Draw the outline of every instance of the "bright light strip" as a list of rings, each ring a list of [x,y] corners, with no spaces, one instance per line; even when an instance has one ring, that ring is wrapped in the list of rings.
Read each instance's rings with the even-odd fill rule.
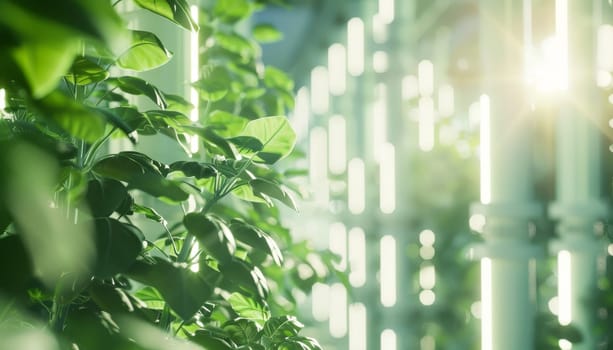
[[[389,235],[381,237],[380,244],[380,292],[381,304],[385,307],[391,307],[395,305],[397,297],[396,274],[396,243],[395,238]]]
[[[199,52],[199,33],[195,31],[190,32],[189,61],[189,74],[190,82],[196,82],[200,77]],[[190,113],[190,120],[195,122],[199,120],[199,95],[197,90],[193,86],[190,90],[190,103],[194,106]],[[199,149],[199,137],[195,135],[189,139],[190,149],[191,153],[197,153]],[[199,19],[199,6],[192,5],[190,8],[190,13],[195,22],[198,23]]]
[[[316,66],[311,72],[311,85],[310,83],[311,91],[311,109],[314,114],[324,114],[328,112],[329,106],[329,84],[328,71],[326,67],[322,66]]]
[[[341,174],[345,172],[347,165],[346,124],[345,119],[342,115],[334,115],[329,120],[328,125],[329,147],[329,168],[331,173],[336,174]]]
[[[396,207],[396,170],[395,149],[393,145],[389,143],[384,143],[381,149],[380,164],[380,191],[379,195],[380,207],[381,212],[385,214],[390,214],[394,212]]]
[[[195,241],[190,252],[190,258],[192,258],[196,256],[200,249],[200,247],[199,242]],[[191,271],[195,272],[199,272],[200,266],[198,260],[196,260],[195,263],[194,263],[189,267]]]
[[[533,71],[535,68],[533,56],[534,54],[534,49],[532,39],[532,0],[523,0],[523,41],[524,63],[524,70],[526,81],[529,83],[533,83],[534,76],[535,72]]]
[[[493,319],[493,314],[492,277],[492,260],[489,258],[482,258],[481,261],[481,344],[481,350],[493,350],[493,327],[492,323]]]
[[[367,317],[366,308],[363,304],[359,303],[354,303],[349,306],[349,327],[348,348],[352,350],[366,350],[367,334]]]
[[[403,100],[409,100],[418,96],[419,96],[419,85],[418,78],[412,74],[407,76],[403,77],[401,84],[401,95]]]
[[[454,112],[454,90],[451,85],[445,84],[440,87],[438,91],[438,110],[441,116],[446,117],[452,116]]]
[[[378,3],[378,14],[381,20],[384,24],[389,24],[393,22],[395,14],[394,0],[379,0]]]
[[[348,205],[349,211],[353,214],[361,214],[365,209],[365,192],[366,188],[365,179],[365,165],[362,159],[354,158],[348,163],[348,189],[347,193],[348,199]]]
[[[480,168],[480,199],[482,204],[489,204],[491,201],[491,140],[490,134],[491,130],[490,125],[490,103],[488,95],[481,95],[479,104],[480,108]]]
[[[382,331],[380,338],[381,343],[380,346],[380,350],[396,350],[397,348],[397,339],[396,332],[390,329],[386,329]]]
[[[303,86],[297,91],[295,99],[295,106],[290,120],[291,124],[296,132],[298,139],[302,139],[308,132],[309,127],[310,105],[309,89]]]
[[[568,34],[568,0],[556,0],[555,5],[555,19],[556,41],[558,45],[559,52],[556,56],[557,62],[559,65],[559,72],[557,72],[559,81],[557,85],[558,85],[560,89],[566,89],[568,86],[568,72],[569,68],[568,55],[568,43],[569,39]]]
[[[568,250],[563,250],[558,253],[558,320],[561,325],[569,325],[572,320],[572,276],[571,272],[572,264],[572,259],[571,254]]]
[[[364,71],[364,51],[365,53],[364,44],[365,40],[364,27],[364,22],[359,18],[356,17],[349,20],[347,24],[347,32],[348,36],[347,49],[347,60],[348,58],[347,66],[349,74],[353,76],[360,76]]]
[[[375,160],[379,161],[381,157],[382,147],[387,140],[388,115],[387,114],[387,88],[385,84],[380,83],[375,86],[375,100],[372,109],[372,128],[373,152]]]
[[[344,337],[347,333],[347,292],[344,286],[339,283],[334,283],[330,289],[330,297],[329,330],[331,335],[336,338]]]
[[[346,50],[344,45],[337,43],[330,45],[328,52],[328,60],[329,82],[329,86],[330,94],[337,96],[343,95],[346,91],[347,55]]]
[[[432,96],[434,89],[434,78],[433,63],[428,60],[424,60],[418,63],[418,73],[419,91],[421,95],[425,97]]]
[[[613,71],[613,45],[610,44],[613,42],[613,26],[609,24],[604,24],[599,26],[597,36],[597,66],[600,70],[609,71]]]
[[[329,314],[330,308],[329,304],[330,300],[330,287],[326,284],[320,283],[318,282],[313,285],[311,294],[312,298],[312,312],[313,318],[317,321],[321,322],[325,321],[329,319]]]
[[[389,63],[388,62],[388,56],[386,52],[384,51],[376,51],[373,55],[373,70],[377,73],[383,73],[387,71]]]
[[[418,138],[419,148],[423,151],[427,152],[432,150],[434,147],[434,139],[435,135],[434,124],[434,103],[431,97],[421,97],[419,101],[419,110],[418,133]]]
[[[364,285],[366,281],[366,243],[364,230],[356,226],[349,231],[348,240],[348,249],[350,269],[349,276],[348,276],[350,284],[354,287],[360,287]]]
[[[328,149],[327,140],[327,133],[325,129],[321,127],[315,127],[310,131],[309,154],[309,171],[311,186],[314,190],[314,201],[320,204],[328,203],[329,197],[328,173],[327,168],[328,163],[327,158]]]
[[[388,29],[386,24],[382,20],[380,14],[375,14],[372,19],[373,41],[378,44],[382,44],[386,42],[388,37]]]
[[[345,271],[347,267],[347,234],[345,225],[339,222],[331,223],[329,230],[329,248],[331,252],[336,254],[340,257],[340,261],[335,267],[341,271]]]
[[[4,110],[6,107],[6,90],[4,89],[0,89],[0,110]]]
[[[419,281],[421,289],[433,289],[436,283],[436,273],[435,266],[430,264],[424,264],[421,268],[419,274]]]

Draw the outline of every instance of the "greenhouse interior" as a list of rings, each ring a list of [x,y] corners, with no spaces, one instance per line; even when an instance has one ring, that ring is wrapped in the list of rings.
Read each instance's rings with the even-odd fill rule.
[[[437,350],[613,350],[613,232],[609,228],[613,170],[613,4],[608,0],[261,0],[0,0],[0,350]]]

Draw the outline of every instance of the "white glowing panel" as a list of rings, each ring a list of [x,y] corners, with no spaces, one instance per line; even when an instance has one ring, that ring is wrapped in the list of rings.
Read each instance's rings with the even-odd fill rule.
[[[382,44],[386,42],[388,37],[388,28],[381,18],[380,14],[375,14],[372,18],[372,29],[373,41],[378,44]]]
[[[328,174],[327,168],[328,164],[327,156],[328,152],[327,139],[327,133],[325,129],[321,127],[311,129],[309,147],[309,171],[311,186],[314,192],[314,200],[319,203],[327,205],[329,197],[329,186],[327,178]]]
[[[396,242],[393,236],[385,235],[387,236],[382,237],[380,243],[380,292],[381,304],[386,307],[391,307],[395,305],[397,296],[396,275]]]
[[[318,114],[324,114],[328,111],[329,107],[329,84],[328,71],[326,67],[322,66],[316,66],[311,72],[311,85],[310,83],[311,91],[311,109],[313,113]]]
[[[4,110],[6,107],[6,90],[4,89],[0,89],[0,110]]]
[[[448,85],[442,85],[438,91],[438,110],[441,116],[446,117],[452,116],[454,112],[454,90],[452,86]]]
[[[597,65],[599,69],[607,71],[613,71],[613,26],[609,24],[599,25],[597,37]]]
[[[354,287],[360,287],[364,285],[366,281],[366,243],[364,231],[358,227],[350,229],[348,236],[348,257],[350,266],[349,279],[350,284]]]
[[[384,330],[383,330],[380,337],[381,343],[380,349],[383,350],[396,350],[397,348],[397,339],[396,332],[390,329],[386,329]]]
[[[347,56],[345,46],[336,42],[330,46],[328,50],[328,60],[329,82],[329,86],[330,94],[337,96],[343,95],[346,90]]]
[[[395,149],[393,145],[389,143],[386,143],[382,146],[380,158],[380,191],[379,195],[380,207],[381,212],[385,214],[390,214],[394,212],[396,207],[396,180]]]
[[[200,249],[200,247],[199,242],[195,241],[190,252],[190,259],[193,258],[195,258],[198,253]],[[199,272],[200,266],[198,260],[194,260],[197,261],[190,266],[190,270],[194,272]]]
[[[330,291],[330,287],[326,284],[320,283],[318,282],[313,285],[311,294],[312,300],[312,315],[315,320],[320,322],[325,321],[329,319],[329,311]]]
[[[480,147],[479,145],[480,153],[480,199],[483,204],[489,204],[491,200],[491,160],[490,119],[490,108],[489,97],[486,95],[481,95],[479,104],[480,108]]]
[[[572,320],[572,278],[571,271],[572,265],[571,252],[563,250],[558,253],[558,320],[561,325],[569,325]]]
[[[345,118],[339,115],[334,115],[329,120],[328,128],[329,144],[329,168],[331,173],[336,174],[341,174],[345,172],[347,164],[346,126]]]
[[[348,189],[347,193],[348,199],[348,205],[349,211],[353,214],[361,214],[365,208],[365,166],[363,161],[358,158],[353,158],[348,164]]]
[[[349,338],[348,336],[349,349],[354,350],[366,350],[367,334],[367,317],[366,308],[363,304],[359,303],[349,305]]]
[[[194,82],[198,80],[200,76],[199,65],[199,32],[190,32],[189,61],[189,74],[190,82]],[[194,106],[190,114],[190,120],[194,121],[198,121],[199,117],[199,96],[198,91],[194,88],[190,88],[190,103]],[[190,151],[195,154],[199,149],[199,140],[198,136],[193,136],[189,139],[190,147]],[[194,5],[195,6],[190,6],[190,13],[195,22],[198,23],[199,19],[199,7]]]
[[[492,323],[492,306],[492,262],[490,258],[483,258],[481,261],[481,347],[482,350],[493,350],[493,341],[492,334],[493,330]]]
[[[430,264],[426,264],[421,267],[419,274],[419,281],[421,289],[433,289],[436,283],[436,273],[435,266]]]
[[[295,107],[291,116],[290,122],[292,126],[296,132],[298,139],[302,139],[308,132],[309,127],[310,105],[310,99],[309,92],[308,88],[303,86],[297,91],[295,99]]]
[[[329,235],[329,248],[331,252],[337,254],[340,258],[339,262],[335,267],[341,271],[345,271],[347,264],[347,234],[346,230],[345,225],[339,222],[330,224]]]
[[[555,7],[555,23],[556,31],[555,35],[558,46],[558,52],[557,59],[559,63],[559,80],[557,84],[560,89],[566,89],[568,86],[568,39],[568,0],[556,0]]]
[[[401,84],[401,94],[403,100],[407,100],[415,98],[419,96],[419,87],[418,78],[412,74],[407,76],[403,77]]]
[[[385,84],[380,83],[375,86],[375,100],[372,109],[372,129],[373,151],[375,160],[380,160],[382,150],[381,149],[387,138],[387,88]]]
[[[470,216],[469,221],[469,227],[474,231],[480,233],[482,233],[484,228],[486,224],[486,219],[484,215],[480,214],[474,214]]]
[[[427,152],[433,150],[435,141],[434,139],[435,135],[434,122],[434,105],[433,101],[431,97],[421,97],[419,101],[419,110],[418,133],[418,138],[419,148],[423,151]]]
[[[432,96],[434,89],[434,70],[432,62],[428,60],[424,60],[418,63],[418,75],[419,91],[422,96]]]
[[[425,306],[428,306],[433,305],[436,300],[436,294],[431,290],[422,290],[419,295],[419,299],[421,303]]]
[[[385,24],[389,24],[393,22],[395,14],[395,10],[394,1],[396,0],[379,0],[378,3],[378,15],[383,23]]]
[[[364,29],[364,22],[359,18],[353,18],[348,21],[347,28],[348,41],[347,44],[347,66],[349,74],[353,76],[358,76],[362,74],[364,70],[364,44],[365,40]]]
[[[344,286],[340,283],[336,283],[330,287],[330,303],[329,326],[330,333],[333,337],[340,338],[345,336],[347,332],[347,292]]]
[[[376,51],[373,55],[373,70],[377,73],[383,73],[387,71],[389,63],[388,62],[388,56],[386,52],[384,51]]]

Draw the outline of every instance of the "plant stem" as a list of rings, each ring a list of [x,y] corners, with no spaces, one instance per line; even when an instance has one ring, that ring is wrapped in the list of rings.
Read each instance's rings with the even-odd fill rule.
[[[56,332],[60,333],[63,331],[67,315],[69,310],[70,304],[65,305],[61,304],[56,301],[54,301],[52,308],[50,323],[51,328]]]
[[[117,129],[117,127],[113,127],[103,138],[97,140],[91,147],[85,156],[83,163],[82,163],[84,167],[88,166],[93,160],[96,154],[99,149],[108,139]]]

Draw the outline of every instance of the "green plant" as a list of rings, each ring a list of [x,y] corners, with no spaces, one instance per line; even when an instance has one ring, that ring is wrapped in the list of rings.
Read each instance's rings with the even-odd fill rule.
[[[134,0],[135,4],[190,30],[201,30],[203,77],[194,83],[203,105],[197,122],[187,117],[193,106],[181,96],[167,94],[145,80],[116,72],[152,70],[168,62],[173,56],[154,33],[127,29],[114,7],[119,2],[66,0],[51,5],[45,2],[8,0],[0,3],[0,45],[0,88],[5,89],[8,99],[0,124],[0,294],[0,349],[17,348],[35,338],[43,348],[116,349],[320,349],[315,340],[298,334],[302,325],[292,316],[282,315],[294,311],[293,289],[308,291],[314,283],[328,277],[312,265],[333,266],[330,254],[316,254],[305,242],[295,243],[280,222],[274,201],[296,209],[287,177],[272,165],[291,155],[296,137],[284,114],[293,107],[293,81],[274,67],[260,67],[258,43],[236,31],[236,23],[265,5],[266,1],[230,0],[209,1],[200,8],[200,23],[194,23],[186,0]],[[170,137],[192,157],[166,164],[145,153],[129,150],[105,154],[107,141],[126,137],[135,144],[138,136]],[[258,26],[254,34],[265,41],[279,35],[269,26]],[[130,96],[143,96],[151,101],[154,109],[143,111]],[[193,155],[188,145],[196,137],[203,147]],[[162,204],[172,215],[162,215],[155,207]],[[147,220],[158,224],[157,230],[145,229]],[[298,273],[298,268],[309,270],[310,274]]]

